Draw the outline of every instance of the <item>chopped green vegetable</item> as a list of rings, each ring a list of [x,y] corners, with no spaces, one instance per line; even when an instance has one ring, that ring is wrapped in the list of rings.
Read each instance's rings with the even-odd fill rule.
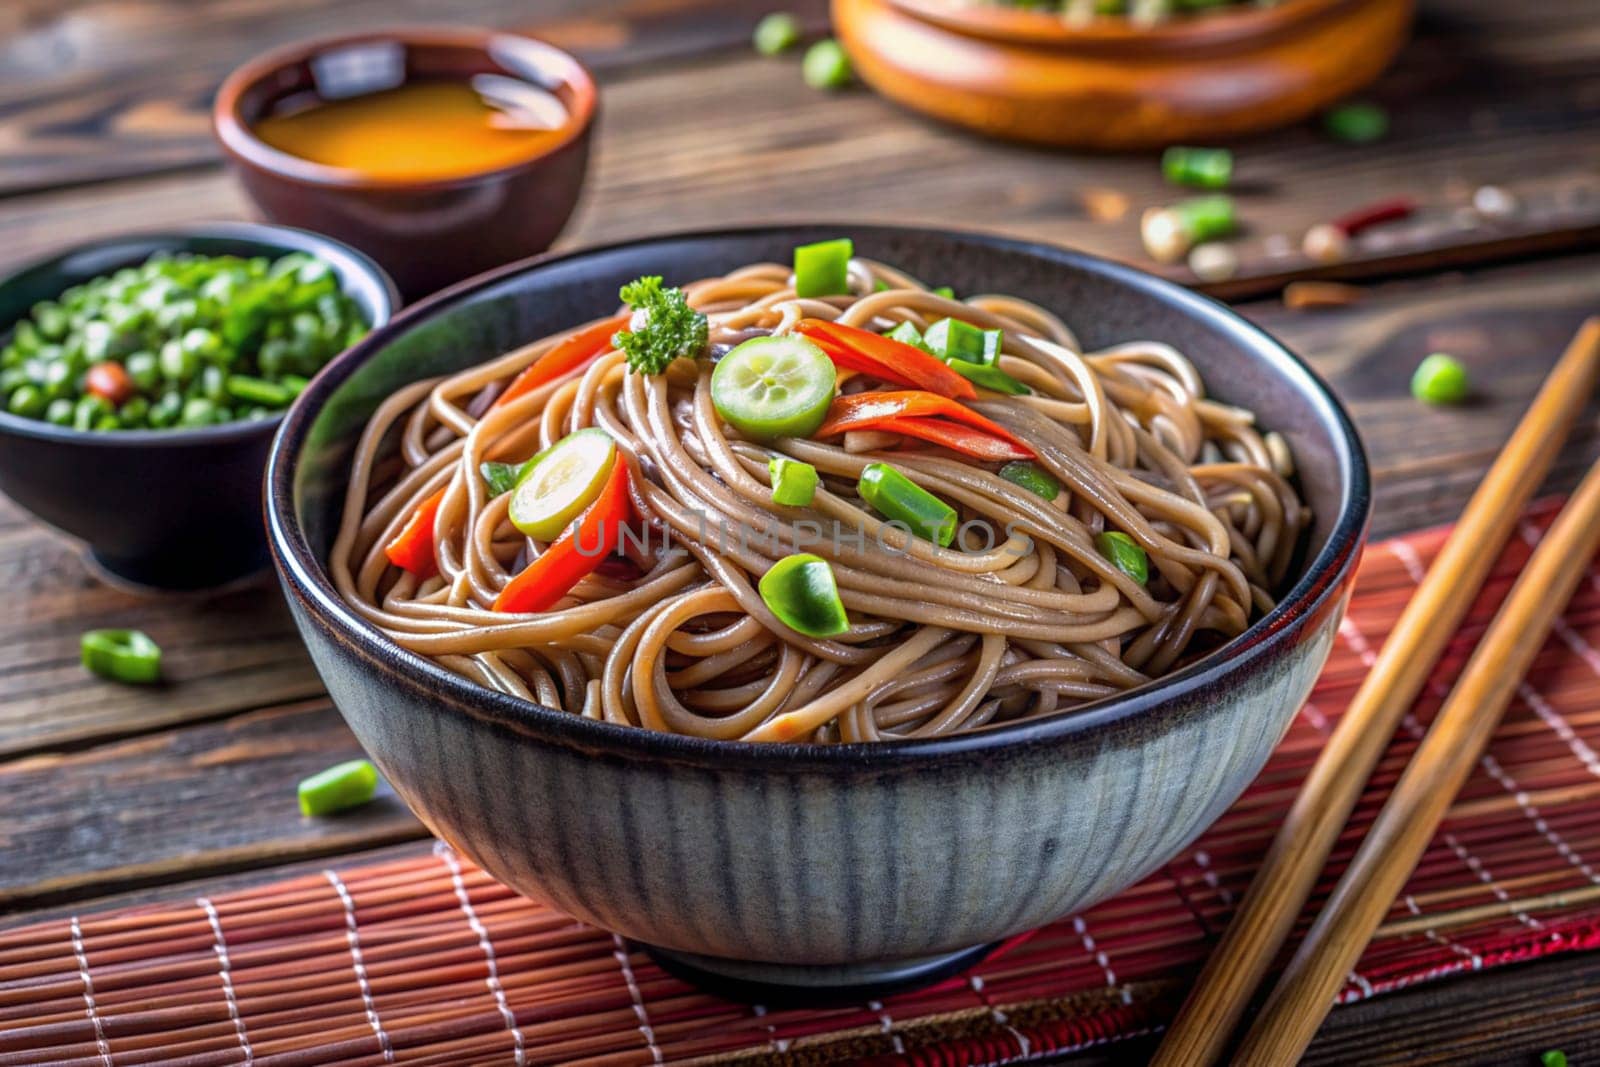
[[[1225,237],[1231,234],[1236,226],[1234,202],[1231,197],[1219,195],[1190,199],[1171,206],[1171,210],[1177,214],[1180,227],[1193,244],[1197,244]]]
[[[101,629],[85,632],[80,639],[80,654],[83,665],[94,674],[112,680],[132,684],[149,684],[159,681],[161,674],[161,649],[149,636],[138,630],[124,629]]]
[[[797,17],[787,12],[773,12],[763,17],[757,25],[753,35],[753,45],[759,53],[770,56],[777,55],[790,49],[798,43],[801,37],[801,27]]]
[[[1032,393],[1028,387],[997,366],[958,359],[947,360],[948,365],[958,373],[984,388],[1009,395],[1026,395]]]
[[[1038,465],[1028,461],[1010,461],[999,469],[999,476],[1047,500],[1053,500],[1059,495],[1061,488],[1059,481],[1047,471]]]
[[[853,252],[853,242],[848,238],[839,238],[796,247],[793,256],[796,296],[807,298],[849,294],[848,268]]]
[[[849,628],[849,622],[830,564],[814,554],[798,553],[778,560],[758,582],[758,591],[767,607],[788,627],[806,636],[825,638],[845,633]]]
[[[1233,168],[1233,155],[1226,149],[1174,146],[1165,150],[1162,157],[1162,169],[1166,180],[1173,184],[1208,189],[1226,188],[1231,179]]]
[[[808,437],[821,426],[834,399],[837,377],[835,365],[821,349],[804,337],[788,335],[752,338],[735,347],[718,361],[710,382],[712,404],[719,415],[742,434],[755,440],[771,440],[782,437]]]
[[[851,64],[842,46],[833,38],[826,38],[813,44],[806,52],[802,62],[802,76],[807,85],[817,90],[832,90],[848,86],[853,76]]]
[[[1003,332],[999,329],[982,329],[971,324],[954,318],[945,318],[930,326],[923,339],[927,348],[946,361],[958,359],[992,366],[997,360],[1003,346]]]
[[[707,345],[709,329],[706,317],[691,307],[684,292],[678,288],[664,288],[662,276],[644,276],[622,287],[620,297],[634,312],[627,331],[616,333],[614,343],[625,355],[629,369],[642,374],[660,374],[677,358],[698,357]]]
[[[903,321],[898,324],[885,335],[891,339],[920,349],[934,355],[932,350],[925,342],[921,334],[911,322]]]
[[[538,541],[553,542],[599,495],[617,459],[616,442],[605,430],[591,427],[567,435],[535,459],[520,476],[508,508],[509,521],[522,532]]]
[[[1411,380],[1411,392],[1417,400],[1432,405],[1447,405],[1459,403],[1469,395],[1471,386],[1467,369],[1459,360],[1445,353],[1433,353],[1424,358],[1417,367]]]
[[[1323,118],[1324,127],[1328,134],[1338,140],[1348,143],[1362,144],[1374,142],[1384,137],[1389,130],[1389,116],[1385,109],[1373,103],[1360,102],[1346,104],[1327,112]]]
[[[284,409],[297,393],[284,385],[288,375],[308,376],[368,330],[355,302],[343,293],[333,268],[305,253],[292,253],[274,261],[226,256],[156,254],[145,261],[72,287],[55,300],[37,303],[0,350],[0,405],[10,412],[84,430],[145,429],[209,424]],[[204,399],[212,405],[203,420],[179,421],[178,414],[191,399]],[[100,404],[83,403],[93,395]]]
[[[885,518],[905,524],[913,533],[942,547],[949,547],[956,532],[958,516],[954,508],[919,486],[893,467],[881,462],[869,464],[863,469],[858,482],[858,494]]]
[[[811,503],[819,482],[819,476],[815,467],[807,463],[781,456],[769,457],[769,477],[773,502],[784,506],[803,507]]]
[[[1103,531],[1095,536],[1095,544],[1100,553],[1108,559],[1119,569],[1143,585],[1149,579],[1149,561],[1145,550],[1130,537],[1119,531]]]
[[[931,290],[934,295],[947,299],[955,299],[955,293],[952,287],[948,286],[941,286]]]
[[[379,779],[376,768],[367,760],[359,759],[335,765],[301,781],[297,788],[300,810],[304,816],[324,816],[368,803],[375,794]]]
[[[1540,1058],[1542,1067],[1568,1067],[1568,1058],[1562,1050],[1550,1050],[1543,1053]]]

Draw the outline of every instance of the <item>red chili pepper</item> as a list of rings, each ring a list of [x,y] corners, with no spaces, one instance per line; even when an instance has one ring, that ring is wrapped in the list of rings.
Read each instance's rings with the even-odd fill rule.
[[[561,599],[583,578],[596,570],[620,545],[622,528],[633,519],[628,465],[619,455],[598,497],[573,526],[505,586],[494,602],[493,611],[512,613],[544,612]]]
[[[437,573],[437,562],[435,554],[434,529],[436,516],[446,489],[441,488],[423,501],[416,509],[401,531],[385,548],[385,554],[393,564],[406,570],[421,579],[427,579]]]
[[[926,417],[893,417],[874,421],[857,429],[886,431],[934,443],[977,459],[999,461],[1035,458],[1035,453],[1025,446],[963,425]]]
[[[954,400],[919,391],[894,391],[857,393],[835,398],[826,419],[813,436],[824,437],[855,430],[883,429],[892,430],[908,419],[923,424],[941,416],[980,432],[978,436],[999,440],[1006,445],[1008,458],[1032,457],[1034,453],[1024,442],[1002,426]],[[905,431],[908,435],[930,440],[925,431],[920,433]],[[963,440],[972,441],[973,437],[964,435]],[[956,439],[954,435],[946,435],[948,439]]]
[[[579,330],[563,340],[521,372],[491,406],[499,406],[582,368],[611,347],[613,335],[627,324],[631,316],[624,314],[591,325]]]
[[[1348,236],[1353,236],[1375,226],[1409,217],[1416,209],[1416,202],[1406,197],[1395,197],[1375,202],[1334,219],[1330,224]]]
[[[842,368],[861,372],[890,383],[926,390],[948,398],[976,399],[977,394],[973,384],[935,357],[915,347],[866,330],[818,319],[802,319],[793,329],[819,345],[836,365]]]
[[[119,407],[132,396],[135,390],[134,384],[123,366],[117,362],[106,361],[91,366],[87,372],[85,385],[88,392],[105,400],[115,407]]]

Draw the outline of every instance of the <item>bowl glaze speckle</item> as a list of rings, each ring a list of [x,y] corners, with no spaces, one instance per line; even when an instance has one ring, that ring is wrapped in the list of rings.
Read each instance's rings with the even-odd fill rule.
[[[220,585],[262,570],[267,562],[260,503],[267,450],[282,417],[190,429],[89,432],[0,412],[0,491],[44,522],[87,543],[92,557],[108,574],[135,585],[166,589],[198,589]],[[242,223],[213,223],[91,241],[23,268],[0,282],[0,335],[6,334],[37,302],[55,299],[69,287],[144,261],[155,252],[278,257],[297,251],[313,254],[332,265],[343,289],[374,328],[386,324],[399,300],[392,283],[372,261],[335,241],[291,228]]]
[[[799,989],[929,976],[964,952],[1097,903],[1164,864],[1221,814],[1258,772],[1312,685],[1335,637],[1369,515],[1368,475],[1360,443],[1340,404],[1297,358],[1221,305],[1139,272],[1074,252],[979,235],[861,226],[795,226],[666,237],[546,259],[496,272],[439,295],[338,359],[293,408],[275,443],[269,471],[269,521],[275,561],[302,632],[338,706],[387,777],[428,826],[514,889],[715,974]],[[860,253],[966,292],[1006,291],[1058,311],[1090,346],[1146,337],[1181,345],[1222,399],[1254,407],[1294,448],[1315,520],[1300,578],[1269,615],[1220,652],[1134,692],[1080,710],[944,739],[833,746],[715,742],[592,722],[484,689],[392,644],[340,600],[325,570],[353,446],[367,417],[391,390],[422,377],[453,371],[614,308],[618,285],[646,272],[680,283],[760,260],[787,261],[794,245],[849,233]]]
[[[574,211],[586,175],[591,134],[599,102],[593,77],[574,57],[540,40],[500,31],[417,29],[378,32],[309,41],[262,56],[235,71],[219,88],[212,114],[217,137],[250,196],[270,219],[333,236],[372,256],[393,276],[408,301],[480,272],[546,250]],[[481,74],[506,75],[546,88],[561,100],[571,120],[562,137],[508,165],[461,177],[425,180],[380,179],[302,159],[268,146],[250,127],[284,97],[326,89],[332,96],[390,88],[418,78],[462,79]]]

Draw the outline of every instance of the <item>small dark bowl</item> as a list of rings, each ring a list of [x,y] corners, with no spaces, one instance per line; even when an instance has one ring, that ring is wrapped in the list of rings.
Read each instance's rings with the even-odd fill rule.
[[[266,455],[281,417],[192,429],[88,432],[0,412],[0,491],[43,521],[88,544],[91,555],[105,571],[128,582],[159,589],[211,588],[262,570],[267,562],[260,503]],[[332,265],[344,289],[375,329],[387,323],[398,300],[392,282],[367,258],[335,242],[290,228],[242,223],[192,225],[158,233],[126,235],[88,243],[30,265],[0,281],[0,335],[6,334],[39,301],[54,299],[71,286],[140,262],[157,251],[277,257],[300,250],[317,256]]]
[[[302,633],[335,702],[383,772],[428,826],[510,886],[593,924],[665,950],[700,973],[809,989],[931,977],[980,946],[1097,903],[1165,864],[1229,806],[1261,768],[1309,691],[1333,644],[1369,516],[1369,482],[1362,448],[1340,403],[1299,359],[1223,306],[1151,276],[1079,253],[987,236],[863,226],[798,226],[667,237],[516,265],[442,293],[338,358],[293,407],[274,445],[268,476],[268,516],[274,559]],[[1181,345],[1221,399],[1249,406],[1290,441],[1315,518],[1297,579],[1272,612],[1218,652],[1139,689],[1090,707],[948,738],[834,746],[721,742],[626,728],[546,709],[472,683],[391,642],[342,601],[325,571],[355,443],[374,407],[404,383],[460,369],[613,308],[620,283],[656,271],[679,283],[758,261],[786,261],[795,244],[851,234],[859,252],[967,292],[1009,292],[1058,311],[1091,347],[1145,337]]]
[[[333,236],[370,255],[390,273],[410,301],[463,278],[547,250],[570,217],[584,182],[597,103],[595,80],[576,58],[542,41],[501,31],[415,29],[386,31],[305,42],[267,54],[239,68],[221,85],[212,111],[215,132],[250,196],[270,219]],[[335,87],[337,96],[396,87],[414,79],[462,79],[485,73],[508,75],[549,89],[565,104],[571,122],[564,137],[507,166],[457,178],[420,181],[377,178],[312,162],[266,145],[250,127],[283,98]]]

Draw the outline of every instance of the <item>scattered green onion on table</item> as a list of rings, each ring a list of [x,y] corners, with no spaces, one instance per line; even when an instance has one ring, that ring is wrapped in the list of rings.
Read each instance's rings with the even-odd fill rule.
[[[1470,394],[1471,384],[1466,367],[1456,358],[1445,353],[1432,353],[1423,359],[1417,367],[1411,380],[1411,392],[1417,400],[1432,405],[1449,405],[1461,402]]]
[[[1165,150],[1162,157],[1162,172],[1167,181],[1173,184],[1197,188],[1214,189],[1226,188],[1231,180],[1233,169],[1233,155],[1226,149],[1174,146]]]
[[[329,815],[368,803],[375,794],[379,779],[376,768],[367,760],[359,759],[335,765],[305,779],[298,784],[297,793],[301,813],[308,817]]]
[[[802,63],[802,76],[807,85],[817,90],[835,90],[849,85],[853,78],[853,71],[848,57],[840,43],[830,37],[816,42],[806,51]]]
[[[277,259],[156,254],[139,266],[128,267],[65,290],[57,299],[37,303],[0,350],[0,397],[8,413],[81,430],[188,428],[270,416],[285,408],[328,359],[366,334],[368,326],[326,262],[300,252]]]
[[[794,47],[800,40],[802,33],[798,18],[787,12],[773,12],[763,17],[758,23],[753,34],[753,46],[761,54],[771,56],[780,54]]]
[[[80,639],[80,656],[84,667],[100,677],[129,684],[152,684],[161,679],[161,650],[158,644],[142,631],[131,629],[98,629],[85,632]]]

